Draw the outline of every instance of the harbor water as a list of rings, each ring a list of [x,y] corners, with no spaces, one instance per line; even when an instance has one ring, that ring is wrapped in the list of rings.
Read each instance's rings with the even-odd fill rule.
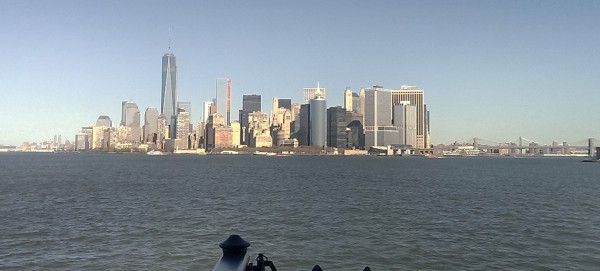
[[[152,156],[136,154],[61,153],[51,154],[2,153],[0,157],[0,270],[211,270],[222,253],[218,245],[231,234],[238,234],[251,243],[251,256],[263,252],[279,270],[310,270],[317,263],[325,270],[361,270],[367,265],[373,270],[595,270],[600,267],[600,163],[582,163],[577,158],[531,158],[517,159],[509,157],[428,159],[423,158],[314,156],[205,156],[183,155]]]

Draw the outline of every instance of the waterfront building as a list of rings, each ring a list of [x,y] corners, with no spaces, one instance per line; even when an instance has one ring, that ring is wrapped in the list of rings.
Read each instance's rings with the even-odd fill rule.
[[[176,58],[173,54],[169,52],[164,54],[162,58],[162,77],[161,100],[161,112],[165,117],[169,125],[171,125],[174,123],[174,119],[177,113],[177,71]]]
[[[148,107],[145,112],[145,120],[143,128],[143,137],[142,142],[145,142],[150,143],[148,142],[156,143],[158,132],[158,112],[157,108],[153,107]]]
[[[257,147],[257,137],[264,135],[268,136],[269,140],[273,140],[269,134],[268,116],[261,112],[253,112],[248,115],[248,120],[249,124],[248,125],[247,136],[246,136],[248,143],[251,147]],[[262,142],[265,138],[266,137],[262,137],[258,142]],[[261,143],[258,145],[263,144]],[[271,144],[272,146],[272,141]]]
[[[292,114],[290,110],[283,107],[279,107],[273,114],[272,113],[270,131],[271,129],[271,136],[273,140],[273,145],[277,145],[278,140],[290,139],[292,130]]]
[[[88,150],[92,148],[93,132],[93,126],[85,126],[81,128],[81,133],[84,133],[88,135],[87,137],[88,143],[87,142]]]
[[[347,112],[346,109],[338,106],[339,107],[331,107],[327,109],[327,146],[331,147],[342,148],[346,148],[347,146],[346,116]]]
[[[109,144],[111,150],[130,150],[138,146],[139,140],[135,142],[134,136],[138,135],[134,127],[120,125],[111,129]]]
[[[89,145],[89,137],[87,133],[80,132],[82,133],[77,133],[75,139],[75,151],[85,151],[89,150],[90,146]]]
[[[411,104],[407,101],[403,101],[398,105],[394,106],[394,116],[393,120],[394,124],[399,130],[399,144],[406,146],[416,147],[417,143],[417,106]]]
[[[232,137],[232,146],[235,147],[239,147],[241,144],[241,136],[240,138],[241,130],[241,126],[239,121],[233,121],[230,126],[231,128],[232,134],[231,139]]]
[[[316,97],[317,91],[323,99],[326,99],[326,89],[324,88],[320,88],[319,83],[318,86],[315,88],[304,88],[304,104],[308,104],[311,99],[315,99]]]
[[[365,147],[368,148],[375,146],[386,146],[395,144],[399,144],[399,134],[398,128],[392,125],[392,93],[379,86],[375,86],[370,89],[364,89],[364,118],[365,140]]]
[[[392,94],[392,106],[398,105],[404,101],[409,101],[411,105],[415,105],[417,108],[417,143],[415,147],[420,148],[425,148],[428,144],[429,139],[428,139],[425,121],[426,119],[425,114],[424,94],[424,90],[418,88],[414,86],[408,86],[404,85],[399,89],[395,89],[389,90]]]
[[[205,137],[206,133],[205,128],[206,123],[204,122],[199,122],[196,128],[197,141],[196,144],[198,147],[199,148],[205,148]]]
[[[272,137],[268,134],[259,134],[253,138],[253,147],[258,148],[259,148],[263,147],[268,148],[272,147]]]
[[[180,108],[177,116],[176,117],[176,139],[181,139],[175,147],[178,149],[189,149],[190,147],[188,144],[188,138],[190,133],[189,129],[190,125],[190,117],[189,113]]]
[[[210,116],[207,123],[205,127],[205,144],[208,149],[212,148],[216,148],[216,141],[215,143],[216,138],[215,129],[219,127],[225,127],[225,118],[221,113],[217,112]],[[219,144],[223,144],[226,140],[223,136],[220,140]],[[231,133],[231,130],[228,131]]]
[[[213,147],[216,148],[232,148],[233,146],[232,133],[232,128],[227,126],[216,126],[218,127],[214,127],[214,143]]]
[[[169,133],[169,125],[167,125],[167,123],[166,116],[163,114],[159,114],[158,118],[157,119],[157,130],[156,143],[156,147],[159,149],[163,149],[165,148],[164,143],[165,143],[165,139],[169,139],[170,138]]]
[[[425,149],[426,148],[430,148],[432,147],[431,143],[430,132],[430,113],[428,109],[427,111],[427,106],[425,103],[424,105],[425,116],[424,114],[425,121],[424,140]]]
[[[310,107],[309,125],[310,127],[310,146],[327,146],[327,120],[326,101],[324,97],[321,92],[317,91],[315,94],[315,98],[309,101]]]
[[[103,126],[95,126],[93,127],[92,128],[92,144],[91,148],[94,150],[109,150],[111,137],[111,132],[112,128],[111,127]]]
[[[347,148],[352,149],[364,149],[365,147],[365,134],[363,126],[360,120],[352,120],[352,121],[348,123],[347,127],[348,135],[348,144]]]
[[[297,128],[293,136],[297,139],[300,146],[310,146],[310,104],[302,104],[300,108],[299,114],[296,122],[298,123]]]

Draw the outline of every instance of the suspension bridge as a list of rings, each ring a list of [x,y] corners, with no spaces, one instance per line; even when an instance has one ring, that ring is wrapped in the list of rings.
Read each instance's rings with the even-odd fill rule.
[[[538,141],[529,139],[522,137],[513,140],[499,141],[493,141],[475,137],[475,138],[463,141],[465,143],[460,143],[456,142],[450,145],[442,145],[434,147],[434,152],[443,153],[461,152],[466,153],[483,153],[505,155],[578,155],[595,156],[596,146],[600,146],[600,142],[594,138],[589,138],[570,143],[566,142],[559,142],[555,141],[550,144],[543,144]]]

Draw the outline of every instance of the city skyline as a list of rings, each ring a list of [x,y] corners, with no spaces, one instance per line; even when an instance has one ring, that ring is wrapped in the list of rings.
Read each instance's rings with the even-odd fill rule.
[[[317,85],[327,89],[327,106],[343,105],[344,90],[349,87],[354,91],[378,85],[395,90],[404,85],[413,85],[425,90],[427,108],[431,109],[431,142],[435,144],[466,140],[475,137],[501,142],[522,136],[546,143],[553,141],[575,141],[600,135],[600,125],[590,120],[594,116],[593,101],[600,99],[600,95],[595,89],[600,60],[595,48],[598,38],[592,29],[599,21],[600,5],[594,2],[517,2],[483,3],[471,1],[455,4],[438,1],[415,2],[411,1],[367,3],[353,2],[259,3],[255,6],[247,3],[176,3],[163,16],[176,17],[169,26],[157,19],[165,11],[159,2],[144,2],[140,10],[136,10],[137,3],[20,2],[8,0],[0,29],[11,42],[0,45],[11,64],[0,69],[2,126],[4,131],[0,144],[17,145],[25,141],[43,141],[58,133],[72,142],[82,126],[92,125],[99,115],[107,115],[117,124],[121,110],[119,103],[130,99],[137,102],[140,112],[149,107],[160,108],[160,74],[157,70],[158,57],[169,52],[178,57],[177,100],[192,102],[192,125],[200,122],[202,103],[213,98],[215,78],[232,79],[231,111],[239,112],[244,94],[262,94],[262,108],[270,108],[268,102],[274,97],[290,97],[294,103],[302,103],[303,88]],[[326,16],[332,20],[309,22],[298,20],[307,14]],[[263,8],[267,4],[276,11],[267,20]],[[218,24],[211,23],[221,12],[229,19]],[[20,112],[26,103],[32,112]],[[9,118],[19,111],[19,121]],[[366,20],[371,15],[382,20]],[[320,41],[311,45],[310,38]],[[271,20],[279,21],[278,25],[270,24]],[[167,49],[171,34],[171,50]]]

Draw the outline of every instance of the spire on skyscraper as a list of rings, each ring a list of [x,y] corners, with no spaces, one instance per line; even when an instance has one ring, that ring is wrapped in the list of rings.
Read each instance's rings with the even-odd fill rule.
[[[169,33],[168,46],[168,50],[170,53],[171,49],[171,27],[169,27]]]

